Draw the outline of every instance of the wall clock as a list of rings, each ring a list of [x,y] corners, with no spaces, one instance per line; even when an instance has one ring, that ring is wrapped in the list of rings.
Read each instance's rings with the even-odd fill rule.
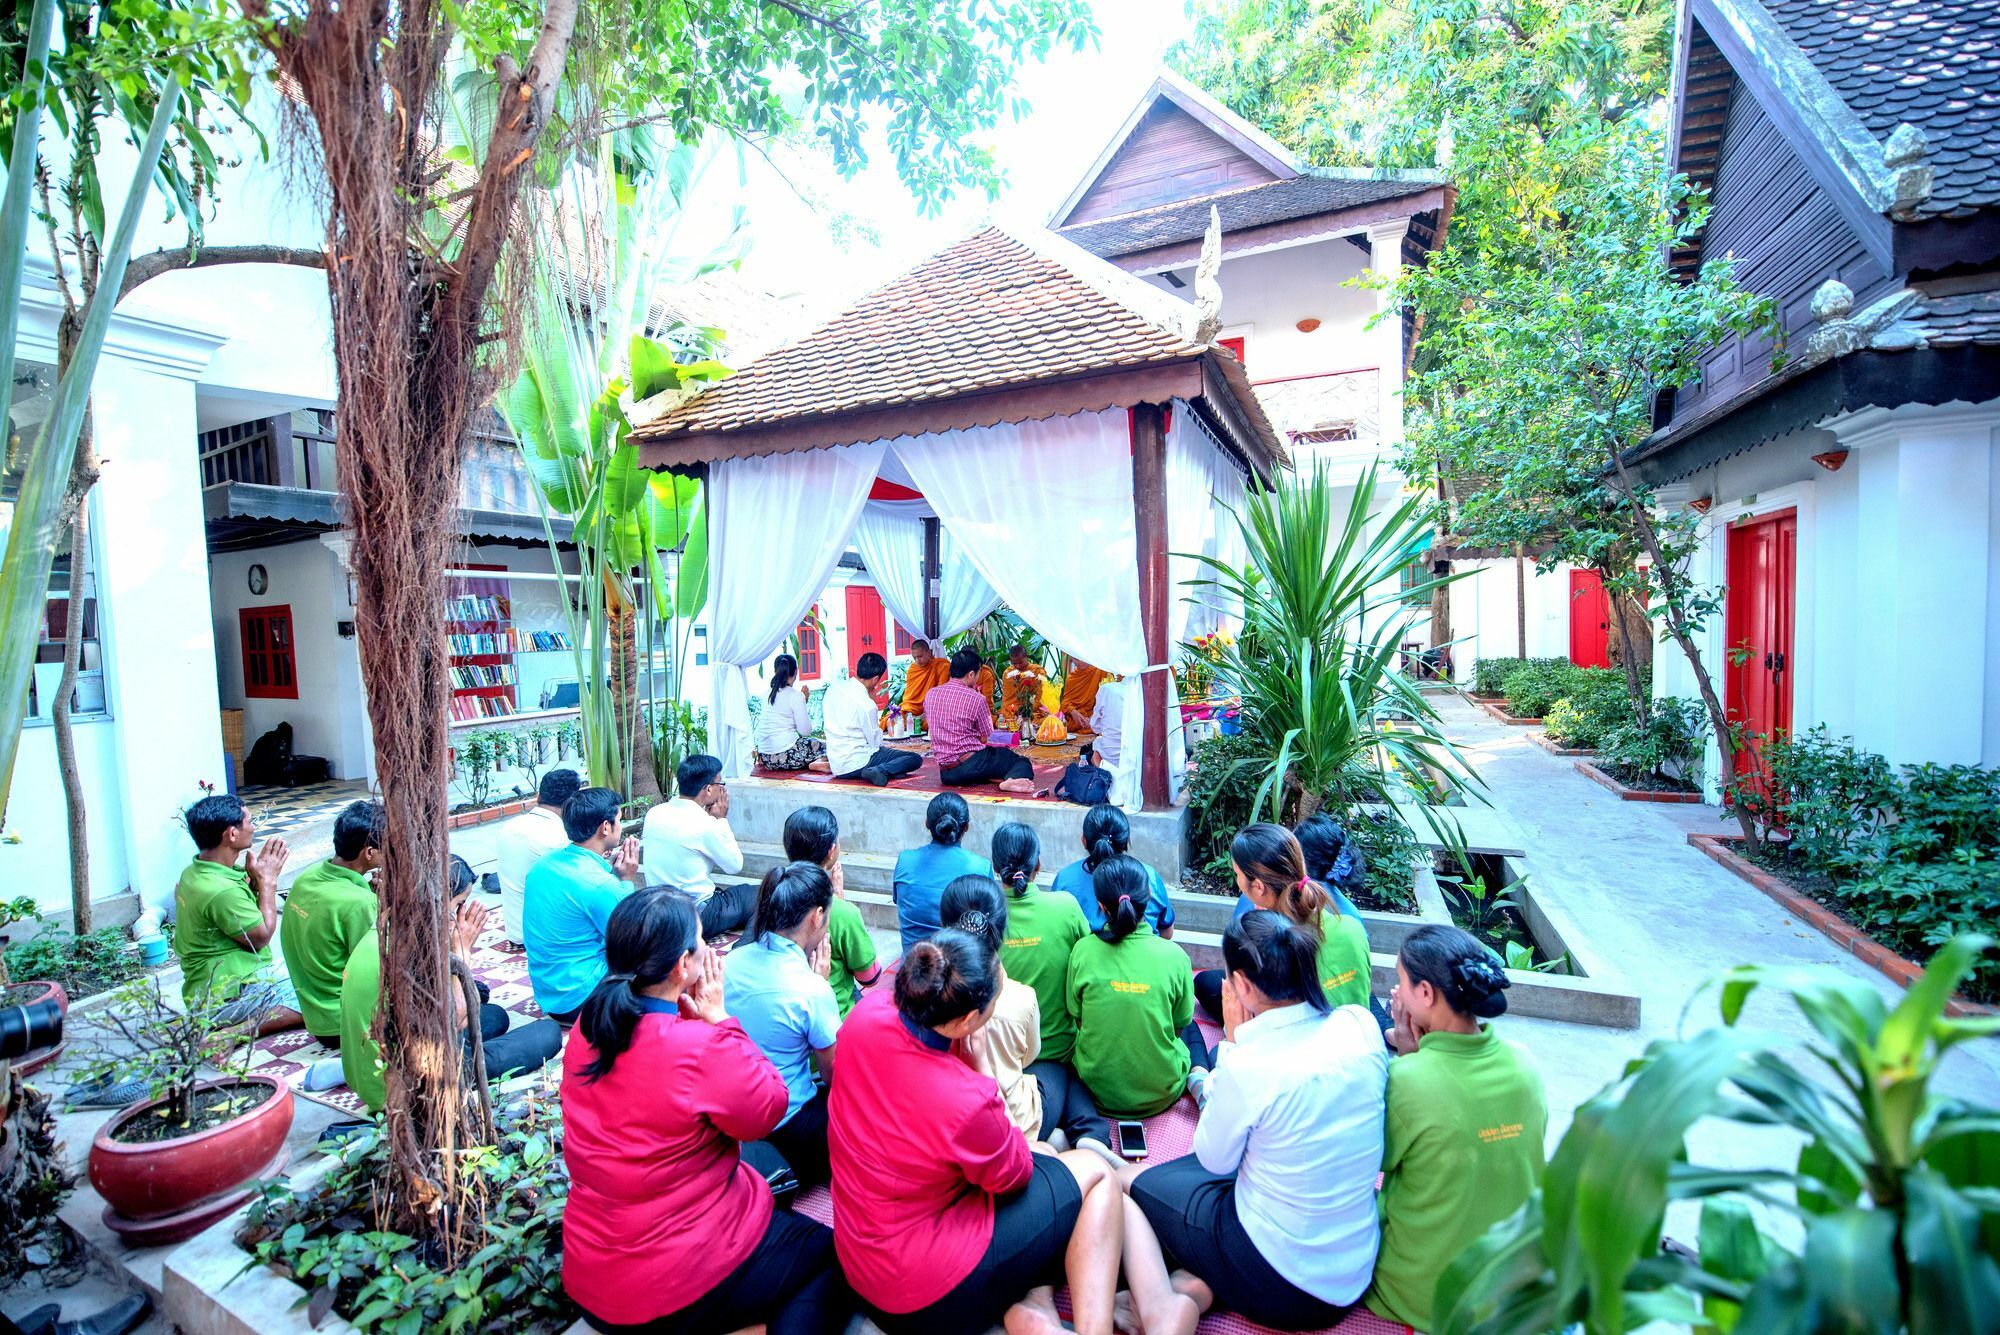
[[[247,571],[248,590],[255,596],[262,596],[268,590],[268,573],[266,567],[261,564],[252,564]]]

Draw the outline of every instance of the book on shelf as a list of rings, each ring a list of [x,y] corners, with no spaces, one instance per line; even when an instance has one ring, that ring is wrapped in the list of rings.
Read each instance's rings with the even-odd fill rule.
[[[465,634],[448,634],[449,653],[457,657],[503,655],[517,653],[520,648],[519,636],[512,628],[495,633]]]
[[[572,648],[569,638],[566,633],[554,631],[533,631],[527,633],[528,652],[566,651]]]
[[[458,595],[446,599],[447,615],[449,620],[490,622],[507,620],[510,615],[510,601],[504,597],[472,595]]]
[[[514,686],[517,681],[515,670],[511,664],[490,665],[486,664],[455,665],[450,668],[454,687],[458,689],[471,689],[489,687]]]
[[[517,712],[510,698],[475,695],[457,695],[449,701],[450,718],[455,721],[504,718],[513,716]]]

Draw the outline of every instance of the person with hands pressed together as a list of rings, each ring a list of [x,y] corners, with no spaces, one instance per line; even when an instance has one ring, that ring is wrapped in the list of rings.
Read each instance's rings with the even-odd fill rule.
[[[278,881],[289,852],[284,839],[273,837],[252,851],[255,833],[253,816],[236,796],[216,794],[199,799],[187,809],[184,820],[198,851],[176,884],[173,944],[183,970],[183,999],[191,1009],[213,1001],[227,1003],[215,1014],[216,1023],[227,1026],[260,1014],[259,1035],[299,1028],[304,1021],[292,982],[274,967],[270,943],[279,930]]]
[[[563,1060],[564,1157],[571,1180],[563,1224],[563,1285],[592,1328],[601,1332],[709,1335],[761,1326],[771,1335],[839,1335],[846,1327],[854,1304],[835,1261],[832,1231],[802,1215],[776,1209],[764,1177],[745,1157],[742,1143],[758,1141],[777,1126],[789,1102],[785,1080],[728,1012],[722,957],[702,943],[696,911],[683,895],[663,888],[632,894],[613,911],[604,937],[608,970],[585,1003]]]
[[[1189,1335],[1211,1305],[1237,1313],[1253,1323],[1285,1330],[1319,1329],[1340,1323],[1368,1288],[1378,1237],[1373,1186],[1382,1138],[1386,1061],[1377,1024],[1365,1006],[1330,1006],[1318,977],[1316,940],[1282,915],[1259,909],[1232,923],[1224,938],[1225,975],[1221,995],[1224,1032],[1190,1155],[1142,1170],[1129,1170],[1125,1270],[1143,1330]]]
[[[822,712],[829,770],[837,778],[861,778],[878,788],[921,767],[922,757],[914,752],[882,746],[881,705],[875,696],[889,672],[885,658],[877,652],[862,653],[855,666],[853,676],[830,682],[823,697]]]
[[[838,823],[832,811],[817,805],[798,808],[787,817],[781,836],[787,861],[813,863],[827,872],[835,896],[829,908],[828,927],[829,965],[827,977],[843,1022],[864,989],[882,976],[878,953],[858,908],[845,897]]]
[[[562,819],[571,844],[545,856],[529,873],[524,888],[522,928],[531,984],[538,1006],[566,1029],[605,972],[604,933],[612,911],[639,883],[641,856],[639,840],[621,835],[622,797],[613,789],[583,788],[563,804]]]
[[[1366,1305],[1379,1316],[1421,1329],[1429,1327],[1437,1282],[1446,1266],[1496,1222],[1515,1212],[1541,1183],[1548,1108],[1541,1079],[1523,1051],[1502,1039],[1488,1020],[1506,1012],[1507,975],[1496,957],[1472,936],[1454,925],[1426,924],[1406,938],[1397,961],[1398,982],[1390,997],[1391,1041],[1401,1054],[1389,1062],[1380,1197],[1381,1247]]]
[[[721,776],[722,762],[714,756],[695,754],[684,759],[676,770],[676,795],[646,812],[641,835],[646,884],[678,889],[696,902],[706,938],[744,929],[755,905],[756,886],[745,882],[718,886],[713,878],[717,873],[732,875],[741,872],[745,859],[728,821],[729,791]]]
[[[765,1138],[784,1158],[803,1185],[827,1180],[826,1092],[815,1080],[815,1065],[821,1077],[831,1077],[840,1014],[828,978],[831,966],[829,915],[834,898],[831,880],[822,868],[810,862],[795,862],[769,870],[761,881],[752,926],[725,959],[733,1016],[785,1079],[789,1098],[783,1119]]]
[[[298,996],[305,1027],[323,1046],[339,1048],[339,1007],[343,972],[360,939],[373,929],[377,913],[376,893],[368,878],[381,864],[385,814],[379,802],[363,800],[349,804],[334,822],[333,855],[298,876],[285,902],[279,936],[288,974]]]

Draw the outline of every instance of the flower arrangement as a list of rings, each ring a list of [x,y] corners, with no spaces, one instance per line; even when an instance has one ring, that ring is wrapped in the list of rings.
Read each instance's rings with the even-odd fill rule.
[[[1220,630],[1198,637],[1182,645],[1182,663],[1174,670],[1182,703],[1210,699],[1215,686],[1216,670],[1227,649],[1235,644],[1235,638],[1226,631]]]

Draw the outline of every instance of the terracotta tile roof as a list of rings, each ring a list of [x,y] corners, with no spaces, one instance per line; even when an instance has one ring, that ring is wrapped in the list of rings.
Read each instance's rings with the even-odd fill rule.
[[[1901,122],[1910,122],[1927,135],[1935,178],[1932,196],[1918,211],[1921,217],[1961,217],[1979,209],[2000,206],[2000,34],[2000,0],[1764,0],[1762,4],[1878,139],[1885,141]]]
[[[991,226],[926,260],[807,335],[774,351],[637,429],[637,439],[659,441],[699,433],[723,433],[815,417],[862,412],[1109,371],[1186,361],[1211,350],[1190,340],[1194,307],[1043,231],[1014,233]]]
[[[1225,233],[1421,194],[1445,183],[1444,177],[1433,173],[1366,175],[1309,169],[1307,175],[1217,192],[1062,229],[1057,233],[1099,256],[1113,257],[1201,238],[1206,228],[1212,206],[1219,211]]]

